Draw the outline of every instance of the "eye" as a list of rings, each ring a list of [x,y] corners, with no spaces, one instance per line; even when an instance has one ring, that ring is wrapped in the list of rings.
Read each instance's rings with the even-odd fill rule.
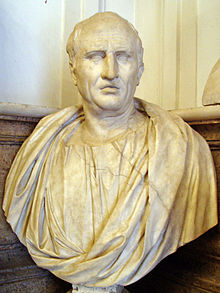
[[[131,55],[129,53],[125,52],[117,52],[116,55],[117,60],[120,62],[125,63],[130,59]]]
[[[90,60],[96,63],[100,61],[105,57],[105,53],[101,51],[97,51],[93,52],[89,52],[86,56],[86,59]]]

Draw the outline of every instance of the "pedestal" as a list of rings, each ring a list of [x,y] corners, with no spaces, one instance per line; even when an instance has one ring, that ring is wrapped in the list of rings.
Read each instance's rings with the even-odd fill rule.
[[[87,287],[80,285],[72,285],[73,289],[67,292],[68,293],[129,293],[124,287],[119,285],[115,285],[107,287],[102,288],[94,287]]]

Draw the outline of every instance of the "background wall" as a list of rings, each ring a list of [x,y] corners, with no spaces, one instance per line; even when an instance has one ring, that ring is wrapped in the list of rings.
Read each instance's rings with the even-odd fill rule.
[[[145,70],[141,83],[136,92],[137,97],[159,104],[167,109],[184,108],[202,106],[202,93],[209,73],[220,55],[220,0],[46,0],[2,0],[0,6],[0,40],[1,44],[0,55],[0,101],[57,107],[66,106],[81,101],[77,89],[73,86],[69,72],[67,56],[65,50],[66,41],[75,24],[82,19],[86,18],[99,11],[114,11],[126,18],[135,25],[142,39],[145,50],[144,60]]]
[[[0,102],[9,102],[29,104],[55,106],[60,105],[61,101],[61,86],[62,66],[61,62],[62,58],[61,54],[62,34],[62,1],[50,1],[46,4],[41,0],[2,0],[0,4],[0,44]]]

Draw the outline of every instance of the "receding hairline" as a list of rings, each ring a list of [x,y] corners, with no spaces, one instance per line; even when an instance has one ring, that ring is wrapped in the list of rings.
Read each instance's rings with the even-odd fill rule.
[[[117,14],[113,12],[104,12],[102,13],[97,13],[92,16],[91,17],[80,22],[75,26],[73,31],[70,35],[67,42],[66,50],[68,54],[70,59],[73,59],[77,53],[77,42],[79,42],[81,33],[82,33],[86,32],[87,28],[89,32],[89,30],[94,23],[98,23],[96,21],[103,22],[103,26],[106,26],[106,19],[111,20],[120,20],[120,21],[119,25],[123,25],[129,28],[135,38],[137,43],[138,61],[139,65],[143,63],[143,52],[142,43],[138,34],[138,33],[132,24],[128,22],[128,21]],[[114,25],[118,23],[113,23]]]

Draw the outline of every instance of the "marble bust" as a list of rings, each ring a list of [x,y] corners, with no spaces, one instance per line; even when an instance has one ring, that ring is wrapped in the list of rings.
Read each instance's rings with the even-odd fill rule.
[[[82,105],[69,107],[43,118],[18,152],[7,178],[3,206],[7,220],[38,266],[48,269],[57,276],[73,284],[73,292],[121,292],[123,287],[138,280],[149,272],[164,258],[217,224],[217,210],[215,172],[211,155],[205,140],[178,117],[150,103],[134,98],[134,93],[143,72],[143,51],[141,41],[134,27],[115,13],[106,12],[97,14],[77,24],[68,41],[67,48],[73,80],[82,97]]]
[[[205,86],[202,99],[203,105],[209,105],[220,104],[220,57],[212,69]]]

